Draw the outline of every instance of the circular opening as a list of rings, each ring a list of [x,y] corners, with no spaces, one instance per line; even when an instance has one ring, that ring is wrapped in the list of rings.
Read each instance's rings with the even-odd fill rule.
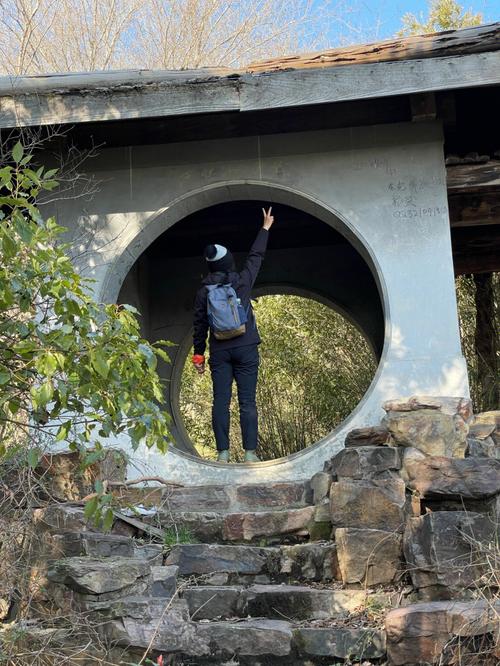
[[[375,374],[377,363],[373,351],[365,338],[355,326],[331,307],[313,298],[298,295],[283,294],[261,296],[253,303],[261,337],[259,380],[257,388],[257,402],[259,417],[259,455],[262,460],[272,460],[296,453],[326,436],[350,414],[365,394]],[[216,459],[216,448],[211,423],[212,385],[209,371],[200,377],[190,363],[190,352],[185,360],[180,385],[179,411],[188,435],[198,452],[204,459]],[[232,462],[243,460],[243,454],[236,389],[233,385],[230,434]]]
[[[233,253],[239,270],[261,224],[261,207],[272,204],[277,221],[271,232],[265,260],[256,284],[255,294],[262,297],[257,305],[261,336],[265,342],[260,349],[265,357],[267,340],[264,306],[274,303],[286,308],[287,298],[295,297],[296,308],[311,309],[310,318],[295,338],[290,334],[288,355],[302,356],[303,350],[293,345],[302,345],[304,332],[312,321],[329,322],[312,328],[312,333],[319,336],[323,325],[332,334],[327,347],[317,354],[316,367],[310,367],[309,375],[317,379],[316,387],[325,382],[327,396],[331,396],[335,386],[335,406],[324,410],[329,416],[308,424],[302,437],[286,437],[286,444],[262,455],[267,459],[291,455],[307,446],[320,445],[363,399],[381,357],[385,339],[385,319],[378,278],[366,250],[344,223],[330,212],[323,211],[325,219],[332,219],[331,224],[316,216],[315,204],[311,204],[314,214],[279,202],[238,199],[201,208],[177,221],[156,217],[154,223],[156,231],[149,225],[146,238],[155,240],[143,243],[144,251],[137,258],[122,283],[118,301],[132,303],[141,313],[142,333],[148,340],[168,339],[176,345],[170,349],[172,363],[159,363],[160,376],[164,379],[167,407],[172,415],[172,430],[177,450],[200,458],[200,453],[193,441],[200,447],[201,427],[197,425],[197,400],[185,401],[185,364],[191,345],[192,318],[194,297],[207,270],[202,255],[204,246],[212,241],[228,246]],[[339,371],[332,369],[330,356],[339,339],[349,342],[335,353]],[[202,423],[210,420],[210,405],[203,405]],[[348,388],[342,396],[339,384],[340,376]],[[268,420],[261,407],[261,431]],[[238,439],[238,419],[233,416],[233,428]],[[264,387],[265,365],[263,361],[260,387]],[[201,451],[204,458],[212,455],[206,445]],[[353,369],[350,379],[346,380],[349,363]],[[307,410],[312,403],[302,401],[302,409]],[[233,444],[233,458],[240,446]],[[311,392],[318,391],[310,379]],[[279,197],[293,196],[283,191]],[[221,196],[218,189],[213,196]]]

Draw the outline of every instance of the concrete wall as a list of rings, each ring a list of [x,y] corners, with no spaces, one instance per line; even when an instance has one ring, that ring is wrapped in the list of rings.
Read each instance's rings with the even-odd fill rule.
[[[309,477],[342,446],[346,432],[352,428],[375,423],[382,417],[381,403],[388,398],[418,393],[441,395],[468,395],[466,368],[460,347],[453,275],[441,131],[438,124],[428,123],[384,126],[107,150],[92,164],[96,177],[101,179],[100,192],[83,210],[79,201],[67,202],[58,209],[59,221],[72,228],[82,247],[85,226],[90,228],[88,251],[81,260],[82,270],[96,278],[95,293],[104,300],[116,300],[125,277],[139,256],[160,234],[192,212],[228,200],[254,199],[286,204],[304,211],[335,227],[356,247],[375,275],[385,309],[385,343],[378,371],[369,391],[352,415],[335,431],[315,445],[286,459],[257,464],[251,471],[252,481]],[[165,457],[153,452],[136,451],[137,472],[154,470],[169,478],[187,483],[238,481],[249,480],[249,466],[231,466],[195,461],[192,457],[171,450]]]

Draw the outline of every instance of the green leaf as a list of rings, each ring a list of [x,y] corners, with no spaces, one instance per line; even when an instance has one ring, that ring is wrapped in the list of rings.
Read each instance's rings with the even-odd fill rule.
[[[84,516],[87,521],[90,521],[95,515],[99,507],[99,497],[95,496],[86,503],[84,510]]]
[[[67,439],[71,426],[71,421],[66,421],[65,423],[61,425],[56,435],[55,440],[56,441],[61,441]]]
[[[36,407],[42,407],[46,405],[52,398],[54,389],[51,381],[46,381],[37,389],[32,390],[33,403],[34,403]]]
[[[7,368],[3,367],[0,367],[0,385],[3,385],[10,381],[11,374]]]
[[[36,448],[33,448],[28,451],[27,457],[28,465],[29,465],[31,469],[35,469],[37,467],[41,457],[41,453],[40,449]]]
[[[12,151],[12,157],[14,161],[14,162],[18,163],[20,162],[22,158],[24,153],[24,149],[20,141],[18,141],[15,145]]]
[[[104,532],[108,532],[112,527],[114,520],[114,513],[112,509],[111,508],[107,508],[104,514],[104,516],[102,528]]]
[[[105,379],[108,377],[109,371],[109,366],[107,360],[104,355],[100,350],[96,349],[91,352],[91,362],[92,366],[98,373],[101,376]]]
[[[4,228],[2,236],[2,248],[4,256],[4,259],[9,259],[15,256],[18,250],[18,246]]]

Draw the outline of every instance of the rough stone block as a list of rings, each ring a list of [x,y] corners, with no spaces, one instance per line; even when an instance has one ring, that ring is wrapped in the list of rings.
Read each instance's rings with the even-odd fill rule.
[[[332,475],[338,479],[347,478],[358,480],[375,478],[380,475],[392,470],[396,471],[400,469],[401,465],[400,455],[398,449],[394,447],[367,446],[365,447],[344,449],[333,458],[331,462]]]
[[[461,459],[441,457],[428,457],[417,459],[404,457],[402,475],[408,487],[418,492],[421,498],[441,497],[445,498],[482,499],[488,498],[500,493],[500,460],[494,460],[483,458],[471,458]]]
[[[170,511],[187,511],[191,512],[196,511],[228,511],[231,507],[231,499],[229,493],[229,486],[223,485],[208,485],[206,486],[189,486],[172,488],[164,498],[164,502]]]
[[[187,529],[193,536],[197,540],[205,542],[217,542],[223,540],[223,528],[226,515],[221,513],[210,511],[203,511],[195,512],[186,511],[173,513],[166,511],[160,511],[158,517],[160,523],[165,530],[176,525],[181,525]]]
[[[277,561],[279,557],[279,550],[275,549],[246,546],[219,544],[179,544],[172,547],[166,558],[166,565],[174,564],[179,566],[179,575],[206,574],[217,572],[223,572],[255,575],[268,572],[273,566],[273,561]]]
[[[427,455],[464,458],[468,428],[461,416],[448,414],[436,409],[420,409],[413,411],[388,411],[382,422],[387,426],[396,445],[406,447],[414,447]]]
[[[54,541],[58,543],[58,549],[63,557],[85,556],[94,557],[112,557],[116,556],[127,557],[131,557],[135,554],[132,539],[123,536],[111,534],[104,534],[88,532],[76,533],[67,532],[59,535],[54,535]]]
[[[386,648],[385,631],[368,628],[360,628],[338,627],[316,628],[302,627],[294,630],[294,641],[300,655],[315,657],[333,657],[339,659],[357,660],[376,659],[385,656]]]
[[[390,611],[386,617],[385,624],[387,636],[387,651],[390,663],[396,666],[414,666],[418,664],[442,664],[457,663],[449,658],[453,656],[446,653],[446,647],[454,637],[480,636],[496,630],[499,622],[500,605],[477,600],[472,602],[435,602],[415,604],[404,608],[400,608]]]
[[[201,586],[185,588],[182,592],[182,597],[187,603],[189,610],[191,620],[197,621],[205,619],[213,619],[243,617],[245,616],[245,605],[246,601],[245,592],[245,588],[238,586],[219,586]]]
[[[296,532],[307,529],[314,515],[314,506],[309,506],[298,509],[291,509],[283,511],[229,514],[224,517],[223,536],[226,541],[238,541],[242,540],[249,541],[257,537],[268,537]]]
[[[330,523],[330,500],[326,497],[319,503],[315,505],[314,510],[314,523]]]
[[[318,504],[328,497],[330,488],[332,481],[331,475],[325,472],[317,472],[312,478],[310,484],[313,494],[313,500],[314,504]]]
[[[369,480],[354,481],[342,480],[331,485],[330,498],[331,521],[334,527],[353,527],[379,529],[389,531],[403,531],[406,518],[406,502],[405,483],[399,479],[388,479],[367,481]]]
[[[429,599],[446,599],[454,597],[456,592],[475,585],[480,586],[486,584],[481,579],[484,569],[484,556],[479,552],[480,548],[486,547],[495,540],[495,525],[487,515],[462,511],[437,511],[409,520],[404,535],[404,552],[414,586],[418,589],[423,597]]]
[[[395,581],[402,570],[402,534],[372,529],[338,528],[335,532],[335,537],[339,566],[344,584],[361,584],[370,586],[391,583]]]
[[[290,623],[280,620],[264,620],[260,619],[234,623],[226,622],[214,622],[207,624],[200,624],[197,628],[197,637],[210,646],[213,656],[223,655],[230,657],[235,655],[252,656],[268,655],[273,656],[285,656],[291,653],[292,635]]]
[[[178,566],[153,566],[151,569],[151,575],[152,579],[151,584],[151,595],[154,597],[163,597],[170,598],[175,594],[177,587]]]
[[[50,491],[51,496],[68,501],[79,500],[93,491],[95,480],[124,481],[126,477],[127,459],[121,450],[109,448],[102,452],[102,459],[91,464],[82,471],[81,466],[81,458],[79,452],[67,451],[43,454],[35,473],[43,474],[44,484]]]
[[[134,597],[102,606],[94,612],[99,616],[102,627],[102,633],[107,641],[121,647],[157,650],[161,652],[179,652],[194,656],[209,655],[210,651],[208,636],[201,636],[195,623],[189,621],[189,614],[187,606],[184,600],[176,600],[172,602],[163,598]],[[168,603],[170,608],[165,610]]]
[[[362,590],[320,590],[309,587],[294,585],[255,585],[248,588],[247,593],[247,602],[245,608],[245,613],[255,617],[287,618],[293,621],[315,619],[324,619],[344,616],[363,606],[366,600],[366,593]]]
[[[498,445],[496,444],[493,438],[489,436],[483,439],[467,436],[467,446],[465,454],[466,457],[492,458],[496,459],[500,459],[500,440]]]
[[[157,544],[149,543],[151,544],[138,545],[134,544],[134,557],[144,561],[148,562],[150,566],[161,566],[163,563],[163,547],[161,544]]]
[[[309,543],[305,544],[299,544],[281,547],[280,574],[288,575],[293,580],[302,580],[319,581],[336,580],[340,578],[335,544],[327,543]]]
[[[49,571],[48,577],[51,581],[65,585],[77,592],[87,595],[100,595],[127,589],[138,582],[148,580],[150,575],[150,567],[148,563],[133,558],[117,557],[106,558],[102,560],[88,557],[73,557],[55,561]]]
[[[233,512],[262,511],[285,506],[290,508],[304,506],[309,500],[310,490],[308,484],[301,481],[295,482],[281,482],[262,484],[216,485],[175,487],[169,488],[168,492],[164,492],[162,500],[171,512],[192,512],[196,511],[209,512]]]
[[[383,409],[387,412],[404,412],[424,410],[439,410],[442,414],[447,414],[451,416],[458,415],[465,421],[469,421],[472,417],[472,403],[470,399],[461,397],[429,396],[413,396],[409,398],[404,398],[386,401],[383,405]]]
[[[362,428],[354,429],[347,434],[345,441],[345,448],[365,446],[382,446],[387,444],[390,439],[390,435],[386,427],[382,426],[371,426]]]
[[[54,532],[72,532],[91,531],[84,517],[83,507],[66,504],[53,504],[43,508],[35,509],[33,513],[33,521],[36,526]]]
[[[277,483],[253,484],[235,486],[236,497],[236,501],[241,510],[265,510],[275,508],[281,508],[285,506],[289,508],[303,506],[306,501],[307,491],[306,484],[302,482],[275,482]]]

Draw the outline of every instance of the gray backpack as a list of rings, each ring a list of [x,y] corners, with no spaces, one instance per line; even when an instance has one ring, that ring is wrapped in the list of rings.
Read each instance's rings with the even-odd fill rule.
[[[246,325],[248,318],[248,313],[242,305],[231,283],[225,284],[207,285],[207,312],[209,324],[214,336],[218,340],[228,340],[243,335],[246,331]]]

